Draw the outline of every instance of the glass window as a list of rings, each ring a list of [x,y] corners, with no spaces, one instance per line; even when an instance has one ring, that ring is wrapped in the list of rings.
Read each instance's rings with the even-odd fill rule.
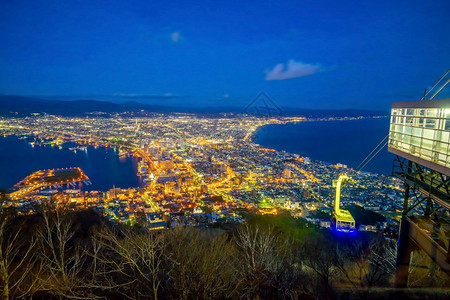
[[[443,130],[445,125],[445,120],[440,119],[436,119],[436,124],[435,128],[438,129],[439,129]]]
[[[449,110],[448,108],[444,110],[446,118],[450,118],[450,108]]]
[[[420,146],[421,138],[417,137],[414,137],[414,135],[411,139],[411,144],[415,146]]]
[[[426,108],[422,109],[418,108],[414,109],[412,108],[404,109],[396,108],[391,111],[389,142],[390,147],[396,148],[403,151],[408,152],[414,155],[450,167],[450,109],[446,109]]]
[[[425,127],[428,128],[435,128],[435,122],[436,124],[435,120],[436,121],[435,119],[427,118],[426,120]]]
[[[415,136],[420,136],[418,137],[422,136],[422,130],[424,129],[420,128],[413,128],[412,130],[412,134]]]
[[[409,126],[405,126],[404,131],[405,134],[411,134],[412,132],[412,128]]]
[[[390,128],[390,130],[391,132],[395,130],[395,124],[391,123]]]
[[[446,131],[450,131],[450,119],[446,119],[445,124],[445,129]]]
[[[401,148],[403,148],[405,152],[410,152],[410,149],[412,146],[408,144],[403,144],[403,147]]]
[[[435,146],[435,150],[442,153],[446,153],[447,151],[447,144],[442,142],[436,142]]]
[[[431,155],[432,151],[431,150],[422,148],[420,151],[421,156],[430,160],[431,159]]]
[[[435,131],[430,129],[424,129],[423,132],[423,136],[424,138],[433,139],[434,137],[434,135]]]
[[[444,142],[448,143],[450,142],[449,140],[450,132],[448,131],[443,131],[440,133],[440,137],[439,140]]]
[[[411,143],[411,136],[407,135],[403,135],[403,142],[409,144]]]
[[[424,123],[425,118],[424,120],[424,118],[419,118],[418,126],[419,125],[421,127],[423,127]]]
[[[436,156],[437,159],[445,162],[447,155],[442,153],[437,153]]]
[[[435,109],[427,109],[426,113],[427,117],[437,117],[437,111],[439,110]]]
[[[432,140],[424,139],[422,141],[422,147],[427,149],[431,150],[432,148],[433,143]]]

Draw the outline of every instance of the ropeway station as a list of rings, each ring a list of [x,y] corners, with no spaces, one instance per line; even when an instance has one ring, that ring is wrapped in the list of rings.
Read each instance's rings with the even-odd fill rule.
[[[405,186],[405,195],[399,236],[395,282],[396,287],[406,287],[408,283],[408,278],[411,256],[414,251],[424,251],[442,271],[448,274],[450,270],[450,254],[449,250],[450,230],[450,218],[449,214],[450,202],[450,99],[426,99],[425,95],[421,101],[396,102],[392,104],[388,145],[388,151],[396,155],[393,167],[393,175],[403,181]]]
[[[340,202],[341,188],[345,183],[353,180],[345,174],[341,174],[337,180],[333,180],[333,187],[336,187],[335,194],[334,205],[333,216],[331,221],[333,225],[332,227],[337,231],[348,232],[356,232],[355,225],[355,221],[353,217],[349,211],[340,208]]]

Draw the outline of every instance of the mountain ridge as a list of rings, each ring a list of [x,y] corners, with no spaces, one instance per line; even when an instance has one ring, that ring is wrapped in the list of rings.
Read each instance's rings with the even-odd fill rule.
[[[236,107],[180,107],[164,105],[146,104],[133,101],[129,101],[122,103],[116,103],[108,101],[91,99],[75,100],[51,100],[26,96],[8,95],[0,94],[0,115],[7,116],[25,116],[34,113],[46,113],[54,115],[69,116],[80,116],[89,113],[98,112],[111,113],[129,111],[139,111],[143,110],[148,112],[163,113],[175,113],[179,112],[190,113],[210,114],[227,113],[245,113],[244,108]],[[282,108],[281,116],[295,116],[318,117],[337,116],[335,117],[372,116],[390,115],[388,111],[378,110],[345,109],[339,110],[323,109]]]

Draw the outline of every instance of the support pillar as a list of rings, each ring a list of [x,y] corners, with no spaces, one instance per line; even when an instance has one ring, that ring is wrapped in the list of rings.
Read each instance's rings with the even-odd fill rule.
[[[406,219],[406,216],[403,216],[401,222],[400,226],[400,230],[398,242],[397,257],[396,261],[395,282],[394,286],[397,288],[407,288],[410,260],[411,256],[412,248],[411,242],[409,238],[409,223]]]

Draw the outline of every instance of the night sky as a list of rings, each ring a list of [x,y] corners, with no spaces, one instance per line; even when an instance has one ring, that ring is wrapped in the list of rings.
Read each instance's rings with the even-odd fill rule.
[[[23,95],[62,99],[93,99],[119,101],[133,100],[153,104],[195,106],[245,106],[261,90],[266,91],[279,106],[289,107],[331,109],[355,108],[360,109],[388,109],[391,102],[418,99],[450,66],[450,1],[246,1],[63,1],[13,1],[0,2],[0,94]],[[450,97],[448,87],[440,97]]]

